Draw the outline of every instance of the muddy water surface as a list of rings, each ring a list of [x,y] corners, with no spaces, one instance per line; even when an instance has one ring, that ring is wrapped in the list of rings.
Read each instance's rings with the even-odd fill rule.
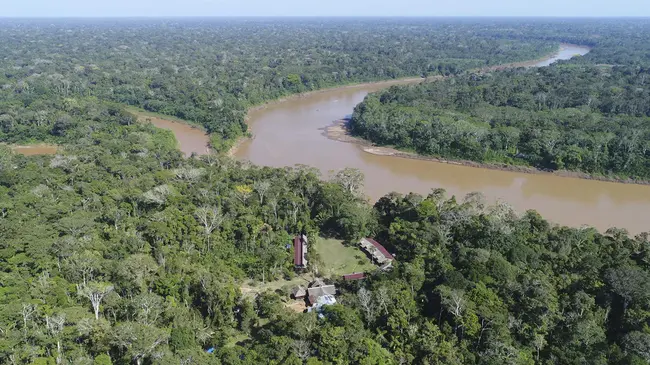
[[[251,113],[249,122],[254,138],[242,144],[235,154],[236,158],[247,159],[256,164],[281,167],[302,164],[318,167],[325,175],[328,171],[351,167],[362,169],[366,177],[366,192],[374,200],[391,191],[427,193],[433,188],[444,188],[451,194],[461,196],[474,191],[482,192],[490,201],[501,199],[512,205],[519,211],[534,209],[550,220],[572,226],[591,225],[603,230],[613,226],[627,228],[632,234],[650,230],[650,186],[631,185],[563,177],[544,174],[530,174],[484,169],[389,156],[380,156],[364,152],[359,146],[331,140],[324,136],[322,129],[330,125],[333,121],[351,113],[354,107],[369,93],[390,86],[386,84],[375,84],[314,93],[299,99],[288,100]],[[550,59],[538,62],[535,66],[545,66],[559,59],[567,59],[577,54],[585,55],[590,49],[563,44],[561,51]]]
[[[326,177],[329,171],[350,167],[359,168],[366,176],[366,192],[374,200],[391,191],[427,193],[434,188],[444,188],[450,193],[461,197],[470,192],[479,191],[492,201],[501,199],[511,204],[519,211],[534,209],[550,220],[571,226],[590,225],[603,230],[613,226],[627,228],[632,234],[650,230],[650,186],[611,183],[541,174],[530,174],[484,169],[389,156],[379,156],[364,152],[359,146],[332,140],[323,135],[323,129],[352,112],[354,107],[369,93],[401,82],[390,82],[322,91],[278,103],[250,113],[249,125],[254,138],[243,143],[235,152],[235,158],[251,160],[254,164],[280,167],[304,164],[319,168]],[[157,126],[174,130],[181,148],[187,154],[193,152],[204,153],[208,138],[202,131],[172,122],[167,125],[154,121]],[[589,49],[564,46],[562,51],[552,60],[568,58],[576,54],[585,54]]]
[[[280,167],[301,164],[317,167],[326,175],[328,171],[351,167],[362,169],[366,177],[366,192],[374,200],[391,191],[428,193],[432,188],[444,188],[451,194],[461,196],[478,190],[491,200],[502,199],[521,211],[533,208],[550,220],[572,226],[591,225],[603,230],[613,226],[628,228],[633,233],[650,230],[650,186],[623,184],[554,176],[545,174],[530,174],[484,169],[389,156],[380,156],[364,152],[359,146],[331,140],[324,136],[322,129],[352,111],[355,105],[362,101],[366,94],[386,86],[373,85],[323,92],[273,105],[265,109],[251,113],[249,125],[254,135],[253,139],[242,144],[234,156],[241,159],[247,159],[256,164]]]
[[[188,157],[194,153],[199,155],[206,154],[209,150],[209,137],[202,129],[183,123],[150,116],[143,115],[139,118],[145,122],[150,122],[157,127],[160,128],[169,130],[173,132],[178,142],[179,149]]]

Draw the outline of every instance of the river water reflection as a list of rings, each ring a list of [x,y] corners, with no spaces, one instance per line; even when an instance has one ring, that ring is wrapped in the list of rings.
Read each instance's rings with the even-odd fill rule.
[[[563,44],[560,48],[559,52],[554,56],[544,60],[538,62],[533,65],[533,67],[541,67],[548,66],[555,62],[559,60],[563,60],[570,59],[575,56],[578,55],[582,56],[590,52],[590,48],[580,46],[567,44]]]

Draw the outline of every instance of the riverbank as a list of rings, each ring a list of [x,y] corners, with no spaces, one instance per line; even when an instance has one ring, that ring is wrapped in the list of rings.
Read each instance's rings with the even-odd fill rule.
[[[630,184],[650,185],[650,181],[641,181],[610,176],[592,175],[583,172],[563,170],[554,171],[542,170],[528,166],[493,163],[483,163],[465,160],[446,159],[421,155],[388,147],[377,146],[370,142],[350,135],[345,125],[345,121],[338,121],[324,129],[323,135],[332,140],[358,145],[364,152],[379,156],[391,156],[416,160],[420,160],[471,167],[531,174],[545,174],[557,176]],[[202,126],[192,122],[173,117],[145,111],[133,107],[127,109],[137,115],[140,120],[147,121],[158,127],[172,130],[179,141],[179,147],[186,155],[197,154],[205,154],[211,151],[209,137]],[[278,99],[268,101],[262,104],[250,107],[247,112],[244,122],[249,123],[252,114],[279,104],[314,97],[315,95],[350,89],[373,87],[386,88],[395,85],[413,84],[423,82],[434,82],[448,77],[438,75],[426,78],[418,77],[407,77],[403,78],[337,86],[289,95]],[[487,72],[519,67],[531,67],[541,62],[552,60],[568,49],[578,47],[584,49],[589,48],[566,44],[561,44],[558,50],[540,59],[512,63],[484,68],[473,72]],[[237,139],[224,155],[234,158],[236,153],[245,142],[255,138],[253,134],[249,133]]]
[[[159,128],[168,130],[172,132],[177,142],[177,148],[188,157],[193,154],[200,155],[210,153],[211,149],[209,136],[203,127],[193,122],[173,117],[141,110],[130,106],[127,110],[135,115],[140,123],[150,123]]]
[[[447,164],[504,171],[532,174],[541,174],[552,175],[560,177],[566,177],[626,184],[650,185],[650,180],[641,180],[625,179],[614,176],[593,175],[579,171],[561,170],[551,171],[528,166],[497,163],[483,163],[469,160],[451,159],[422,155],[416,153],[403,151],[389,147],[378,146],[369,141],[352,135],[347,126],[348,121],[342,120],[337,120],[330,126],[323,129],[323,135],[329,139],[346,143],[354,144],[360,147],[364,152],[379,156],[390,156],[409,159],[428,161]]]
[[[455,76],[448,76],[437,75],[426,77],[407,77],[395,79],[336,86],[290,95],[277,99],[268,101],[262,104],[249,108],[244,121],[248,124],[251,114],[258,111],[263,110],[271,106],[290,101],[310,97],[316,94],[355,88],[362,88],[370,86],[390,86],[400,84],[408,84],[422,82],[432,82]],[[590,51],[589,47],[574,45],[566,43],[561,43],[557,50],[538,59],[485,67],[480,69],[470,70],[470,72],[488,72],[510,68],[527,67],[532,67],[541,62],[549,61],[555,59],[565,50],[572,48],[581,48]],[[254,135],[240,137],[226,153],[227,156],[234,157],[237,151],[245,141],[254,138]]]
[[[436,76],[427,78],[419,77],[408,77],[395,79],[344,85],[331,87],[315,90],[289,95],[278,99],[270,100],[259,105],[253,106],[248,109],[246,114],[245,121],[247,125],[251,117],[251,114],[265,109],[272,106],[290,101],[311,97],[318,94],[330,92],[337,90],[343,90],[357,88],[362,88],[370,86],[389,86],[401,84],[408,84],[412,83],[425,82],[442,79],[442,76]],[[227,156],[234,157],[237,151],[245,141],[254,138],[254,135],[250,134],[250,135],[240,137],[226,153]]]
[[[137,107],[131,106],[127,106],[126,109],[129,112],[134,114],[139,120],[144,118],[144,121],[150,121],[146,119],[156,120],[154,119],[160,119],[172,122],[182,123],[201,131],[206,132],[205,128],[201,125],[193,121],[187,120],[164,114],[153,112],[148,111]]]
[[[573,44],[563,43],[559,46],[558,50],[551,54],[541,58],[534,60],[525,61],[509,63],[500,65],[490,66],[483,68],[479,70],[474,70],[477,72],[488,72],[508,69],[513,68],[518,68],[522,67],[526,68],[533,67],[540,67],[540,63],[545,63],[559,57],[562,53],[568,50],[573,49],[581,49],[586,51],[585,54],[591,51],[591,47],[577,45]],[[576,54],[570,56],[582,55],[580,52]]]
[[[280,168],[299,165],[314,167],[323,176],[347,167],[357,169],[364,174],[364,193],[373,200],[377,200],[391,192],[429,194],[432,189],[444,189],[448,196],[455,196],[459,199],[473,192],[481,192],[488,202],[504,201],[508,203],[517,212],[524,212],[532,209],[556,223],[576,227],[587,225],[595,227],[603,232],[612,227],[626,228],[632,235],[649,230],[646,212],[650,210],[650,185],[625,184],[557,176],[550,173],[520,173],[500,168],[479,168],[475,165],[463,166],[457,161],[445,161],[448,163],[433,163],[415,158],[397,158],[379,155],[393,151],[374,150],[369,154],[353,143],[343,143],[323,136],[324,129],[332,125],[333,121],[345,118],[370,93],[382,91],[380,86],[327,91],[279,104],[268,104],[262,111],[250,112],[248,121],[249,129],[254,136],[241,145],[235,155],[236,159],[250,161],[254,165]],[[567,50],[560,57],[585,51]]]

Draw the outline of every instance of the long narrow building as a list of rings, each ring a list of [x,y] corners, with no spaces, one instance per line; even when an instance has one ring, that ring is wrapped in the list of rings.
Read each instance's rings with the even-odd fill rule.
[[[362,238],[360,242],[361,248],[365,250],[372,258],[376,263],[380,265],[389,264],[394,260],[394,256],[387,251],[385,247],[373,239],[371,238]]]
[[[307,266],[307,250],[308,240],[306,235],[299,235],[294,238],[294,264],[296,269],[305,269]]]

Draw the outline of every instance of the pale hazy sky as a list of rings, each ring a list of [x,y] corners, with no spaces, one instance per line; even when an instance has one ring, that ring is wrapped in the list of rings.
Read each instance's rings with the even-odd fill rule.
[[[19,17],[102,16],[106,17],[117,16],[357,16],[361,15],[372,16],[590,16],[650,16],[650,0],[0,0],[0,17]]]

